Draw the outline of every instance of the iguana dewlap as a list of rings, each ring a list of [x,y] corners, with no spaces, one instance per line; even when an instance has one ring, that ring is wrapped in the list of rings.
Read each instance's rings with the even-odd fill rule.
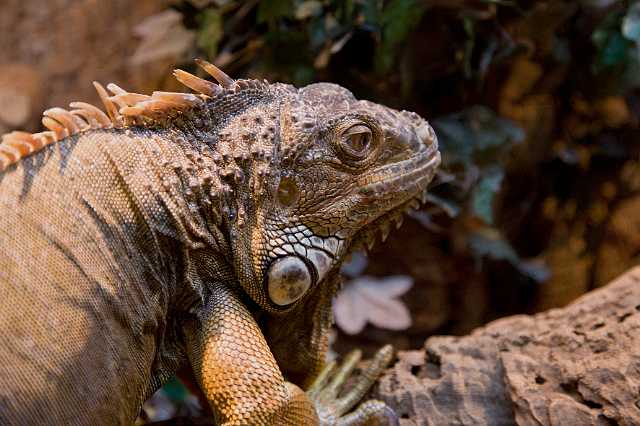
[[[71,424],[132,424],[146,398],[183,363],[190,362],[219,423],[226,425],[263,424],[363,424],[370,419],[394,419],[388,407],[378,401],[365,402],[352,414],[345,414],[359,401],[391,355],[389,347],[382,350],[353,390],[338,398],[339,386],[358,360],[351,356],[335,375],[323,368],[331,320],[330,302],[339,285],[338,269],[347,253],[371,241],[377,231],[386,236],[391,222],[422,198],[440,160],[434,130],[418,115],[355,99],[347,89],[324,82],[301,88],[252,80],[233,80],[209,63],[198,61],[219,85],[177,69],[175,76],[197,94],[156,92],[150,96],[130,93],[114,85],[96,86],[107,112],[82,102],[72,103],[70,111],[56,108],[44,112],[45,133],[12,132],[0,145],[0,425]]]

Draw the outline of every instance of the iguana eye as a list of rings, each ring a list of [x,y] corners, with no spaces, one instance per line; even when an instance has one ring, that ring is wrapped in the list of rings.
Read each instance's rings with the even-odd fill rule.
[[[373,136],[370,128],[364,125],[358,124],[349,128],[342,134],[340,143],[339,145],[342,152],[348,159],[357,161],[366,158],[371,150]]]

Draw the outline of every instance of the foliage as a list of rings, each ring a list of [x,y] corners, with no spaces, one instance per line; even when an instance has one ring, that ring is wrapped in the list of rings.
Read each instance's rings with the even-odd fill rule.
[[[640,69],[640,3],[632,2],[628,8],[614,8],[608,13],[592,34],[592,40],[597,49],[597,57],[593,64],[593,68],[596,73],[605,72],[614,72],[619,73],[624,77],[620,79],[620,86],[616,89],[621,92],[640,86],[640,76],[638,76]]]

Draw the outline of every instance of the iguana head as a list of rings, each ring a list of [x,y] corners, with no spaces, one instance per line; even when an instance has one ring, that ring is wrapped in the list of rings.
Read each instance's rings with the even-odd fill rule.
[[[324,282],[330,272],[339,267],[345,257],[358,246],[370,244],[379,230],[385,238],[392,220],[398,220],[405,210],[417,207],[440,161],[435,133],[429,124],[415,113],[395,110],[371,102],[358,100],[347,90],[334,84],[320,83],[297,89],[291,86],[279,84],[269,86],[270,101],[253,106],[231,120],[225,129],[224,134],[250,134],[246,139],[258,137],[258,143],[269,141],[269,168],[263,168],[263,182],[257,190],[255,183],[249,191],[253,196],[252,212],[245,215],[252,221],[234,229],[238,237],[233,245],[235,268],[243,287],[260,306],[271,312],[287,311]]]

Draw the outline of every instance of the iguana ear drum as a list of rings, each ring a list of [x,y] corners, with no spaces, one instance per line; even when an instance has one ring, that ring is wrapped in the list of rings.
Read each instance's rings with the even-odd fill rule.
[[[288,305],[296,301],[304,295],[311,285],[312,279],[310,272],[305,262],[298,257],[294,256],[287,256],[276,260],[271,264],[268,274],[268,290],[269,296],[272,302],[280,306]]]

